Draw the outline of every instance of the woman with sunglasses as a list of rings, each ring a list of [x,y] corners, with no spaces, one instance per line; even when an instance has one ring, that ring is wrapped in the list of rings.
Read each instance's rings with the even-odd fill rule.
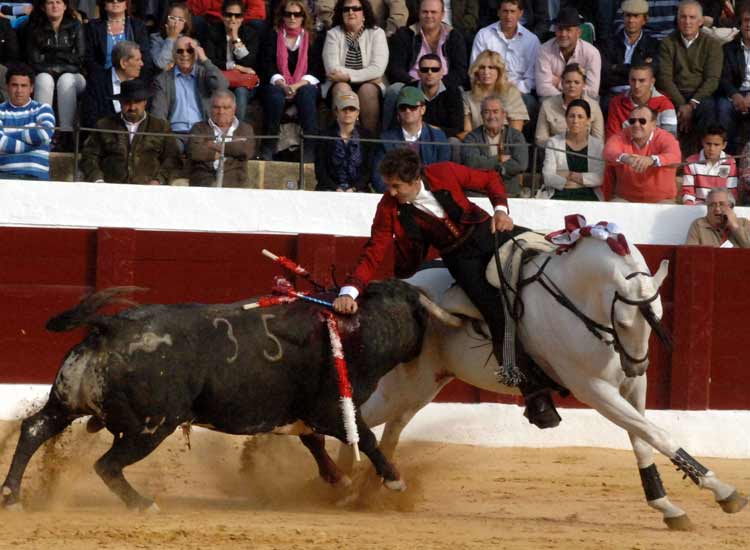
[[[112,49],[117,42],[124,40],[129,40],[137,43],[141,51],[144,65],[139,78],[148,82],[154,73],[154,66],[150,51],[150,43],[148,31],[144,23],[140,20],[128,15],[128,0],[98,0],[100,18],[91,20],[85,25],[86,47],[86,60],[85,64],[89,73],[112,67],[111,56]]]
[[[294,104],[297,110],[299,123],[306,135],[314,135],[318,133],[317,114],[317,103],[319,95],[319,84],[324,75],[322,60],[322,42],[312,30],[312,20],[306,4],[303,0],[283,0],[278,4],[272,27],[263,39],[259,64],[262,84],[261,95],[264,119],[264,134],[278,136],[280,128],[281,119],[288,102]],[[271,160],[276,149],[277,139],[264,141],[262,155],[264,159]],[[314,147],[305,147],[305,162],[313,162]]]
[[[159,31],[150,35],[150,50],[151,56],[156,67],[160,70],[166,70],[171,69],[174,64],[173,55],[174,41],[181,36],[192,36],[192,18],[188,6],[185,2],[174,2],[169,5],[169,9],[166,11]]]
[[[323,50],[323,58],[327,79],[322,88],[323,97],[329,97],[344,93],[356,93],[359,97],[361,125],[373,133],[377,133],[380,116],[380,101],[385,88],[382,79],[389,59],[389,51],[385,32],[375,24],[375,18],[369,0],[338,0],[334,8],[333,27],[327,33]]]
[[[591,115],[591,108],[588,102],[583,99],[574,99],[567,105],[565,117],[566,130],[550,138],[545,144],[545,153],[543,169],[544,186],[538,194],[538,198],[553,198],[559,200],[589,201],[604,200],[601,188],[604,172],[604,164],[601,159],[604,145],[601,140],[590,133]]]
[[[584,91],[585,83],[585,70],[577,63],[570,63],[564,69],[561,77],[562,85],[562,94],[545,98],[541,105],[535,133],[535,145],[542,147],[550,137],[558,134],[566,130],[566,114],[567,106],[574,100],[581,99],[589,103],[591,115],[590,131],[592,135],[600,140],[604,140],[604,120],[601,110],[597,101],[590,98]]]
[[[469,69],[471,88],[469,92],[464,92],[464,131],[467,133],[479,127],[483,124],[481,112],[481,104],[483,99],[490,95],[498,95],[502,100],[508,125],[521,132],[524,124],[530,119],[519,90],[508,78],[505,64],[499,53],[489,50],[485,50],[479,54]]]
[[[236,116],[241,122],[245,120],[249,102],[255,97],[255,87],[258,83],[256,74],[258,45],[258,32],[248,23],[242,21],[246,10],[245,0],[224,0],[222,4],[222,20],[209,25],[205,41],[205,50],[207,55],[216,66],[223,71],[230,84],[230,89],[234,92],[236,99]]]
[[[85,43],[83,27],[70,8],[68,0],[46,0],[36,4],[30,15],[28,24],[24,30],[27,60],[36,73],[34,84],[34,100],[53,106],[53,96],[57,98],[57,108],[58,124],[63,132],[72,132],[77,110],[77,97],[86,89],[86,80],[82,73],[85,50]],[[56,134],[57,150],[69,150],[72,144],[69,133],[62,136]]]

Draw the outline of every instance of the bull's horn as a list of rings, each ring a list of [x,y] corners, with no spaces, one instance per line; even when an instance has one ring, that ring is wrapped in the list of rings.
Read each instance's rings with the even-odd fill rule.
[[[429,313],[445,324],[452,327],[460,327],[462,324],[462,320],[457,316],[450,313],[429,299],[421,293],[419,297],[421,303]]]
[[[668,273],[669,260],[665,260],[667,259],[661,261],[658,271],[653,275],[653,280],[655,288],[659,288],[662,284],[666,277]]]

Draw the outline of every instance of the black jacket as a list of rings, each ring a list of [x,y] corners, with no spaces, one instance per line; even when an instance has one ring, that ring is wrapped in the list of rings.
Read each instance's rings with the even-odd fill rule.
[[[277,30],[271,29],[265,33],[261,42],[261,46],[259,55],[258,66],[255,70],[260,76],[262,85],[268,85],[271,77],[275,74],[280,73],[276,63],[277,43]],[[308,63],[307,74],[314,76],[322,82],[325,80],[325,71],[322,59],[322,50],[325,38],[323,31],[315,34],[314,38],[308,48]],[[292,74],[297,63],[299,49],[288,54],[289,70]]]
[[[413,27],[401,27],[389,38],[389,49],[390,53],[386,73],[390,83],[400,82],[405,84],[414,81],[409,72],[417,62],[417,58],[422,48],[422,34],[414,31]],[[462,85],[467,78],[468,70],[468,56],[464,37],[457,30],[452,30],[448,35],[442,53],[448,61],[448,74],[443,77],[443,81],[447,87],[457,87]]]
[[[658,61],[659,41],[644,32],[642,37],[635,48],[631,60],[631,64],[624,64],[625,54],[624,33],[620,32],[611,37],[599,47],[602,59],[600,93],[605,94],[612,87],[629,84],[629,72],[631,65],[645,64],[650,63],[654,69],[654,76],[658,70]]]
[[[204,42],[204,48],[207,56],[220,70],[226,70],[227,54],[227,34],[223,22],[216,22],[209,26]],[[234,61],[239,65],[252,68],[257,71],[258,49],[258,32],[254,31],[248,24],[242,24],[239,29],[238,34],[248,51],[248,55],[241,59]]]
[[[96,123],[99,119],[116,114],[112,100],[113,95],[112,72],[113,69],[100,69],[95,72],[88,75],[86,89],[84,93],[84,99],[81,104],[81,126],[92,128],[96,127]]]
[[[464,131],[463,97],[460,88],[446,86],[446,89],[431,100],[426,102],[426,108],[424,117],[424,121],[428,124],[438,127],[445,132],[447,137],[454,137],[458,134]],[[415,81],[407,85],[416,87],[419,83]]]
[[[739,92],[740,87],[745,78],[746,66],[744,55],[741,42],[741,33],[737,33],[739,34],[730,42],[723,46],[723,68],[720,83],[720,90],[723,95],[729,97]]]
[[[86,45],[83,28],[79,21],[65,13],[57,33],[53,30],[50,22],[45,18],[39,21],[29,20],[24,29],[24,43],[26,47],[26,59],[36,73],[49,73],[56,77],[64,73],[77,73],[82,72]]]
[[[0,64],[6,65],[10,62],[19,61],[19,53],[18,42],[15,31],[11,26],[9,22],[6,18],[0,17]]]
[[[332,162],[335,144],[335,140],[321,140],[317,143],[315,160],[316,190],[321,191],[335,191],[337,187],[337,182],[335,178],[335,170]],[[359,172],[359,176],[353,187],[356,191],[365,192],[369,190],[370,178],[375,142],[361,142],[362,161]],[[335,122],[326,129],[323,135],[334,137],[338,136],[338,124]],[[373,135],[367,130],[358,125],[359,138],[372,139]]]
[[[92,73],[105,68],[107,45],[107,29],[106,20],[102,19],[89,20],[85,27],[86,49],[85,64],[88,72]],[[127,16],[125,26],[126,39],[138,43],[143,61],[140,79],[148,83],[156,72],[150,52],[150,40],[148,30],[143,22]]]

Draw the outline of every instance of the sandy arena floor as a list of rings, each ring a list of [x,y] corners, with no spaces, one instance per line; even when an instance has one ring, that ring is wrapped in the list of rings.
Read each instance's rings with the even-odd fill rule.
[[[551,548],[648,550],[723,549],[750,549],[750,509],[731,516],[723,513],[706,491],[698,491],[661,457],[657,459],[669,496],[689,513],[696,527],[692,533],[670,532],[644,502],[634,458],[630,452],[586,448],[538,449],[500,449],[429,443],[405,443],[396,460],[409,486],[407,492],[395,494],[380,487],[351,507],[336,507],[337,493],[317,479],[313,462],[297,439],[273,436],[256,439],[243,454],[246,438],[194,431],[190,451],[181,436],[175,433],[154,454],[124,472],[141,493],[155,497],[163,513],[154,516],[128,512],[92,471],[92,462],[106,450],[112,437],[105,432],[90,436],[79,426],[55,445],[38,451],[24,478],[25,513],[0,512],[0,548],[119,549],[129,548],[272,549],[507,549],[532,550]],[[707,459],[703,462],[745,492],[750,488],[750,461]],[[4,480],[17,437],[16,424],[0,423],[0,474]]]

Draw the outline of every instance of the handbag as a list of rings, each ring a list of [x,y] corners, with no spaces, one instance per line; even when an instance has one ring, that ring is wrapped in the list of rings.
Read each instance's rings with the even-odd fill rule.
[[[242,87],[252,89],[258,86],[259,80],[257,74],[251,74],[242,72],[236,69],[224,70],[222,73],[229,83],[229,88],[240,88]]]

